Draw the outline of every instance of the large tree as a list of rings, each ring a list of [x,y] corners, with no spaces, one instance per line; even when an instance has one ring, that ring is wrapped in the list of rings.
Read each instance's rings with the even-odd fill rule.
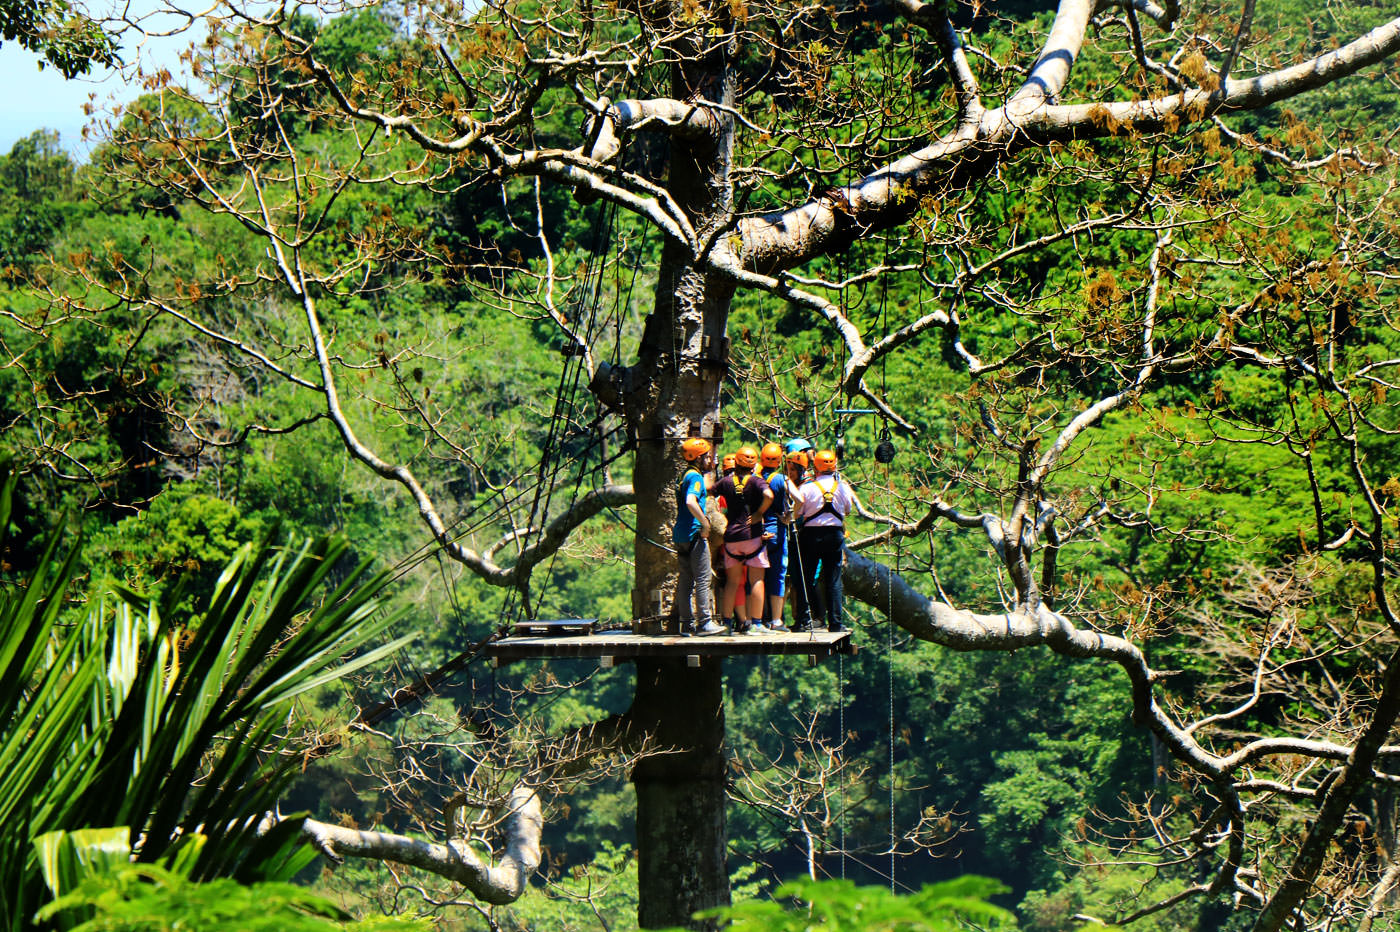
[[[1323,908],[1374,916],[1395,880],[1390,838],[1341,836],[1396,751],[1386,743],[1400,707],[1391,568],[1394,480],[1376,469],[1396,425],[1384,398],[1399,347],[1389,314],[1394,230],[1385,144],[1395,111],[1385,93],[1357,94],[1400,50],[1400,20],[1342,7],[1323,25],[1245,0],[1242,9],[1062,0],[1051,16],[1000,19],[977,5],[904,1],[870,7],[741,0],[603,4],[532,0],[484,4],[428,3],[401,20],[365,12],[328,23],[236,5],[211,18],[186,80],[148,74],[150,93],[115,120],[103,166],[160,210],[206,209],[227,236],[207,268],[177,269],[145,243],[72,257],[91,290],[62,307],[101,309],[100,294],[180,323],[233,369],[304,392],[355,460],[407,495],[443,554],[532,604],[532,571],[604,510],[635,509],[633,617],[647,616],[675,576],[667,541],[684,437],[755,435],[783,424],[771,408],[810,404],[821,420],[846,397],[879,412],[919,463],[875,505],[883,530],[852,545],[846,587],[918,638],[964,651],[1040,647],[1122,668],[1124,701],[1161,750],[1162,783],[1183,791],[1143,805],[1151,858],[1200,868],[1183,892],[1257,911],[1256,928],[1274,930]],[[463,474],[491,475],[491,454],[459,409],[464,386],[435,383],[436,361],[465,353],[450,326],[431,345],[382,330],[384,303],[407,282],[457,288],[466,314],[529,316],[566,355],[558,400],[527,398],[551,424],[550,453],[597,432],[632,449],[630,482],[612,482],[608,455],[592,451],[603,477],[562,505],[538,494],[528,517],[505,516],[500,541],[479,546],[461,533]],[[727,902],[721,671],[639,661],[633,709],[585,732],[603,748],[652,748],[636,765],[642,926],[686,923],[693,910]],[[1249,483],[1208,458],[1257,446],[1307,510],[1284,528],[1258,528],[1260,572],[1225,587],[1192,578],[1190,560],[1141,565],[1146,541],[1190,546],[1222,532],[1193,496]],[[952,605],[937,581],[863,556],[948,526],[979,536],[987,551],[985,606]],[[1215,675],[1178,691],[1146,647],[1191,623],[1211,639]],[[310,825],[327,849],[402,859],[453,871],[456,848]],[[601,281],[619,238],[655,237],[654,290],[631,328],[621,276]],[[517,896],[535,862],[528,837],[498,873],[473,865],[472,889],[492,901]],[[416,185],[454,201],[453,226],[403,210],[397,192]],[[788,343],[775,349],[730,326],[736,314],[781,319]],[[889,386],[888,365],[920,371],[949,398]],[[183,409],[189,435],[210,444],[229,426]],[[1261,695],[1292,695],[1287,712],[1255,724]],[[511,348],[472,328],[495,366],[507,365]],[[259,310],[265,299],[299,308],[298,325]],[[1359,568],[1371,577],[1361,593],[1328,581]],[[592,390],[597,410],[563,404],[580,382]],[[240,427],[275,432],[294,426],[294,413]],[[598,327],[598,293],[623,310]],[[1223,623],[1242,604],[1259,624]],[[1280,812],[1302,840],[1280,843]],[[1340,88],[1332,108],[1307,95]],[[802,342],[817,327],[829,349]]]

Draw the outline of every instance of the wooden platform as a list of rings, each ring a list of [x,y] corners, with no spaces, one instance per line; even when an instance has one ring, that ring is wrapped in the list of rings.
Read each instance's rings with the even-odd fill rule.
[[[622,630],[604,630],[581,636],[514,636],[496,640],[483,647],[483,654],[498,664],[530,659],[551,658],[598,658],[606,668],[616,661],[640,658],[686,658],[692,666],[698,666],[702,659],[750,655],[803,655],[814,666],[818,660],[838,653],[851,654],[855,652],[850,630],[832,633],[822,630],[812,632],[753,635],[683,636],[666,635],[652,636],[635,634]]]

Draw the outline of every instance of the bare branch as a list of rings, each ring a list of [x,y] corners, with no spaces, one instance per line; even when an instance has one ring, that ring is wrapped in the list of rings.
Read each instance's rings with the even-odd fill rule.
[[[309,842],[328,857],[339,863],[345,856],[395,862],[421,869],[459,884],[482,901],[498,905],[513,902],[526,891],[529,879],[540,866],[543,818],[540,797],[531,789],[519,787],[511,791],[505,807],[505,850],[494,865],[480,856],[466,840],[450,838],[444,843],[429,842],[398,834],[357,830],[309,819],[303,821],[302,832]]]

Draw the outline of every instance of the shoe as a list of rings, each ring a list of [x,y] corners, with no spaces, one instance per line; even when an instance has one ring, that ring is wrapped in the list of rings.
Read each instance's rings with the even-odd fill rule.
[[[768,628],[771,633],[780,634],[784,634],[789,633],[791,629],[788,626],[781,622],[770,622]]]
[[[710,636],[724,634],[728,632],[727,628],[712,621],[701,627],[696,632],[698,636]]]
[[[753,622],[744,633],[749,635],[760,636],[768,634],[770,629],[761,622]]]
[[[806,633],[812,631],[812,626],[810,622],[799,621],[795,621],[790,630],[796,633]]]
[[[831,633],[836,633],[843,632],[846,630],[845,626],[839,623],[836,623],[827,625],[827,631]]]

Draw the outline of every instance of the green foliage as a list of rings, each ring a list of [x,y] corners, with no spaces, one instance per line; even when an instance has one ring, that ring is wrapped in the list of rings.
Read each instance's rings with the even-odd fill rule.
[[[234,504],[202,491],[195,484],[173,486],[154,499],[148,509],[101,531],[87,549],[86,561],[95,572],[153,598],[158,598],[174,584],[185,594],[177,605],[166,599],[166,610],[190,615],[194,600],[212,589],[222,570],[242,546],[266,535],[262,520],[241,514]]]
[[[802,880],[786,883],[775,891],[775,901],[751,900],[700,914],[727,923],[727,928],[757,932],[941,932],[960,932],[969,928],[1013,930],[1018,927],[1012,913],[985,900],[1007,891],[1005,885],[984,877],[968,876],[926,886],[916,893],[907,895],[894,894],[884,887],[862,887],[845,880],[817,881]]]
[[[637,904],[637,866],[635,853],[629,846],[617,846],[604,839],[596,846],[596,854],[590,863],[582,864],[529,893],[517,902],[497,911],[494,917],[504,932],[526,932],[530,930],[549,930],[553,932],[580,932],[584,930],[628,928],[635,924]]]
[[[7,278],[30,269],[62,229],[84,210],[75,192],[75,164],[60,146],[58,133],[41,129],[16,142],[8,154],[0,158],[0,274]]]
[[[49,833],[115,824],[129,826],[142,837],[139,859],[150,863],[186,850],[192,879],[232,875],[248,880],[301,865],[286,847],[294,821],[258,837],[257,816],[276,806],[281,791],[299,768],[297,757],[277,753],[287,742],[292,699],[374,662],[405,643],[383,637],[392,620],[376,601],[386,581],[355,570],[333,591],[325,591],[326,578],[346,545],[328,538],[290,549],[268,539],[241,547],[188,616],[163,615],[155,602],[99,589],[82,606],[68,608],[79,551],[61,546],[61,531],[53,534],[29,579],[0,593],[0,840],[0,913],[17,929],[45,897],[44,872],[33,842]],[[15,478],[5,475],[0,493],[0,528],[7,527]],[[210,843],[194,844],[197,826]]]
[[[0,0],[0,33],[4,39],[18,41],[24,48],[43,54],[45,62],[55,67],[67,78],[88,73],[94,64],[112,66],[120,61],[113,39],[93,20],[83,13],[81,8],[68,0]]]
[[[1091,863],[1083,869],[1057,872],[1045,887],[1029,891],[1018,907],[1027,932],[1105,932],[1116,927],[1076,920],[1074,916],[1121,915],[1131,913],[1134,904],[1144,905],[1177,893],[1188,884],[1184,875],[1160,871],[1145,865],[1104,865]],[[1129,926],[1135,932],[1184,932],[1197,928],[1198,904],[1188,903],[1174,906],[1135,920]],[[1075,854],[1091,862],[1109,857],[1111,853],[1102,847],[1086,845]]]
[[[866,501],[913,521],[935,493],[971,511],[1000,509],[1016,465],[984,432],[983,405],[1018,439],[1044,434],[1130,371],[1151,235],[1146,220],[1011,257],[957,308],[932,287],[1020,242],[1134,203],[1147,168],[1157,177],[1155,209],[1171,215],[1181,255],[1233,262],[1280,251],[1252,275],[1331,254],[1338,238],[1327,197],[1310,204],[1299,179],[1258,163],[1208,131],[1140,143],[1124,139],[1027,149],[1001,167],[996,178],[923,205],[909,228],[803,271],[835,280],[873,263],[917,265],[919,275],[841,289],[839,305],[869,342],[934,310],[958,311],[969,347],[989,361],[1020,345],[1016,363],[970,379],[931,328],[867,379],[919,428],[889,471],[867,467],[874,423],[833,418],[841,359],[824,324],[800,308],[741,291],[729,316],[735,378],[726,384],[726,419],[742,434],[806,432],[827,445],[843,435]],[[87,482],[32,484],[8,558],[26,572],[40,560],[54,514],[78,504],[95,541],[73,571],[140,587],[168,640],[204,638],[204,597],[219,584],[220,567],[280,518],[294,530],[339,529],[360,555],[392,566],[423,540],[415,509],[351,463],[328,423],[309,423],[286,436],[237,436],[249,424],[283,427],[320,416],[320,399],[251,373],[238,353],[191,349],[186,330],[120,302],[100,319],[50,322],[36,335],[0,318],[6,355],[25,364],[0,370],[1,443],[41,464],[57,450]],[[344,402],[363,437],[390,461],[414,465],[469,547],[489,547],[501,529],[475,521],[530,485],[559,376],[561,336],[537,308],[542,263],[529,180],[479,176],[457,164],[421,189],[397,134],[353,139],[312,114],[291,114],[284,125],[325,176],[378,149],[404,185],[354,184],[307,200],[326,220],[302,253],[310,267],[354,272],[317,296],[343,372]],[[872,847],[931,808],[967,824],[957,867],[920,857],[900,860],[901,879],[980,870],[1036,887],[1024,909],[1070,929],[1068,916],[1115,903],[1129,883],[1176,884],[1129,868],[1081,876],[1055,861],[1087,812],[1108,813],[1151,778],[1144,738],[1128,721],[1125,680],[1036,650],[988,657],[900,643],[846,661],[844,684],[829,667],[729,661],[728,722],[737,749],[775,755],[787,748],[790,725],[817,716],[825,736],[871,776],[858,793],[827,792],[854,844]],[[1271,438],[1290,416],[1304,419],[1320,496],[1340,516],[1352,512],[1344,470],[1305,391],[1238,365],[1203,363],[1200,373],[1165,373],[1140,405],[1104,421],[1051,480],[1070,517],[1103,502],[1124,513],[1152,512],[1150,528],[1109,526],[1066,547],[1059,562],[1087,620],[1149,643],[1155,665],[1184,671],[1165,686],[1187,701],[1207,664],[1175,630],[1180,602],[1194,600],[1250,554],[1296,557],[1314,534],[1309,476],[1297,454]],[[275,278],[262,245],[227,218],[145,185],[153,147],[129,146],[157,110],[193,138],[219,130],[219,116],[168,95],[135,101],[90,169],[73,166],[47,135],[21,141],[0,164],[0,265],[10,268],[8,301],[30,323],[51,310],[26,281],[107,304],[126,276],[205,323],[274,350],[280,366],[311,380],[297,306],[258,278]],[[900,150],[940,131],[942,81],[917,30],[875,25],[839,48],[821,23],[787,50],[842,97],[890,100],[872,153]],[[389,11],[365,10],[323,21],[298,13],[285,23],[359,98],[389,88],[428,131],[460,132],[429,105],[492,119],[434,76],[431,55]],[[813,132],[766,155],[773,179],[744,190],[744,210],[766,209],[846,181],[860,168],[831,155],[863,130],[825,125],[818,103],[763,77],[773,61],[744,61],[759,124],[804,120]],[[608,230],[603,209],[578,210],[567,186],[544,186],[539,211],[562,291],[607,240],[628,243],[619,272],[638,270],[635,303],[618,278],[601,286],[620,307],[617,336],[599,337],[598,352],[628,347],[647,310],[659,249],[628,219]],[[602,516],[574,535],[549,584],[533,579],[540,614],[629,618],[632,538],[623,516]],[[1316,154],[1393,112],[1395,99],[1358,80],[1231,123],[1271,144]],[[419,639],[409,665],[427,669],[499,623],[500,591],[435,569],[383,598],[412,600]],[[597,860],[623,872],[604,896],[609,924],[628,913],[632,792],[621,778],[580,792],[550,845],[567,866]],[[1163,355],[1185,359],[1257,282],[1184,264],[1175,268],[1158,331]],[[999,605],[1002,584],[982,541],[942,525],[903,552],[907,574],[933,569],[938,590],[962,606]],[[997,70],[974,58],[987,101],[1015,87],[1050,14],[999,4],[1014,20],[975,20],[974,44],[1012,64]],[[1311,9],[1287,0],[1258,13],[1248,68],[1291,43],[1316,52],[1385,5],[1339,5],[1292,36],[1274,27]],[[296,799],[364,816],[384,810],[351,755],[301,781]],[[1302,623],[1321,631],[1332,616],[1364,615],[1368,589],[1351,551],[1319,571],[1319,599]],[[262,75],[227,72],[250,95],[228,111],[263,142],[271,126],[258,80],[293,102],[315,92],[291,61],[277,62]],[[626,707],[627,677],[617,673],[549,702],[541,716],[554,731]],[[1134,94],[1131,59],[1089,43],[1076,66],[1076,86],[1109,100]],[[735,806],[731,835],[738,851],[787,867],[790,826]],[[577,146],[566,95],[550,87],[521,129],[540,148]],[[446,47],[464,65],[509,51],[489,13]],[[1308,299],[1259,310],[1278,339],[1311,342]],[[533,914],[533,898],[512,909],[535,926],[592,922],[589,905],[561,898]],[[168,410],[199,411],[193,429],[230,446],[179,448]],[[1342,348],[1378,360],[1393,355],[1392,340],[1363,331]],[[560,898],[597,891],[595,871],[553,881]],[[0,3],[0,17],[47,17],[64,5]],[[1327,306],[1380,305],[1336,284]],[[591,96],[632,90],[578,74]],[[736,162],[772,140],[741,132]],[[237,281],[236,294],[196,292],[189,283]],[[1393,442],[1366,448],[1370,463],[1396,462]],[[95,611],[147,610],[94,595]],[[67,274],[39,261],[45,251],[70,260]],[[628,168],[651,157],[635,133]],[[1349,681],[1356,662],[1335,659],[1335,679]],[[1258,720],[1273,723],[1281,704],[1266,698]],[[911,88],[906,100],[883,83],[892,73]],[[1379,401],[1372,415],[1390,429],[1396,416]],[[31,579],[55,586],[48,558]],[[361,882],[371,869],[351,866],[337,876]],[[501,299],[481,301],[473,291],[489,283]],[[441,698],[432,710],[450,721],[453,702]],[[287,191],[265,171],[273,203]],[[775,768],[750,775],[758,782],[784,778]],[[568,681],[561,663],[537,672]],[[1040,355],[1043,336],[1064,352]],[[862,646],[878,628],[862,619]]]
[[[57,917],[65,911],[90,910],[91,918],[71,928],[71,932],[179,932],[183,930],[214,932],[424,932],[433,928],[429,922],[380,917],[358,921],[326,899],[287,883],[265,882],[243,885],[225,878],[198,883],[155,865],[134,865],[94,875],[38,912],[41,921]]]

